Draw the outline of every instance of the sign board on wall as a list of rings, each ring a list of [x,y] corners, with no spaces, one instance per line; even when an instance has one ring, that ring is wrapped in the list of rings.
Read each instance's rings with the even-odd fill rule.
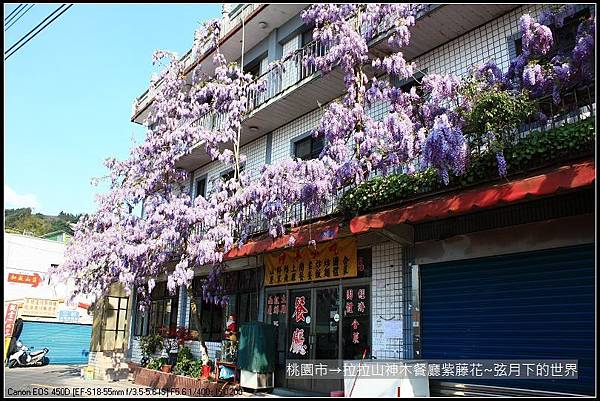
[[[24,316],[53,317],[56,317],[58,302],[58,300],[51,299],[29,298],[24,298],[22,314]]]
[[[18,304],[14,303],[9,303],[6,312],[4,325],[5,329],[4,336],[8,337],[12,336],[12,333],[17,316],[18,312]]]
[[[316,246],[308,246],[269,254],[265,256],[265,286],[299,283],[357,276],[357,261],[356,238],[338,240],[316,244]]]

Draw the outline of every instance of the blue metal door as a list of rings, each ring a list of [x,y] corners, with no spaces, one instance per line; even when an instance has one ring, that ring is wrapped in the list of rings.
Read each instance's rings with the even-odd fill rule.
[[[40,350],[45,347],[49,349],[48,357],[51,364],[87,364],[90,347],[92,325],[87,325],[60,323],[38,322],[24,321],[22,333],[19,340],[27,346],[35,348],[32,350]]]
[[[421,266],[422,359],[577,359],[579,379],[575,380],[521,379],[517,380],[501,379],[491,381],[477,380],[450,380],[446,381],[577,394],[594,394],[595,286],[594,245],[580,246],[434,264]]]

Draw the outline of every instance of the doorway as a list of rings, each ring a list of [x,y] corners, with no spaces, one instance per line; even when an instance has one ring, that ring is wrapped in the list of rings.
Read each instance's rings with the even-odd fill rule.
[[[318,283],[270,288],[266,290],[266,322],[276,326],[277,344],[277,366],[275,374],[275,385],[305,391],[327,393],[333,390],[343,389],[343,381],[338,379],[286,379],[287,360],[312,361],[355,359],[354,354],[362,355],[364,347],[370,343],[369,306],[362,317],[349,314],[345,309],[348,290],[354,290],[355,300],[360,289],[366,289],[364,296],[368,299],[370,283],[370,278],[358,278],[341,280],[334,283]],[[357,318],[362,326],[360,342],[353,343],[351,338],[345,340],[343,330],[346,336],[352,337],[352,323]]]

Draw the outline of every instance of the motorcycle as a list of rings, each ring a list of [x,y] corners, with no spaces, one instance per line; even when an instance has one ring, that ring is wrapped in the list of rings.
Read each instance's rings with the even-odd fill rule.
[[[35,351],[30,351],[30,348],[26,346],[19,341],[16,341],[17,351],[9,356],[8,363],[8,368],[13,368],[19,366],[44,366],[49,364],[49,359],[46,355],[49,351],[48,347],[41,350]]]
[[[8,349],[8,359],[5,364],[10,368],[13,368],[19,366],[44,366],[49,364],[49,358],[45,355],[49,352],[48,348],[41,349],[43,350],[30,352],[30,348],[26,346],[18,340],[22,331],[23,323],[22,319],[18,318],[14,326]]]

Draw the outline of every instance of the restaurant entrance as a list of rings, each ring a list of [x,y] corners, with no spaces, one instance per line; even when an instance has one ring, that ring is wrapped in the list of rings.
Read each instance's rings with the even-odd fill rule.
[[[335,283],[314,283],[307,285],[298,285],[267,289],[267,308],[266,312],[267,322],[275,325],[277,329],[278,368],[276,374],[276,385],[300,390],[326,393],[330,391],[343,389],[343,380],[314,378],[300,379],[286,379],[287,361],[293,361],[317,364],[321,361],[351,359],[358,355],[370,350],[369,293],[370,280],[365,278],[339,280]],[[353,305],[347,298],[351,292],[355,300]]]

